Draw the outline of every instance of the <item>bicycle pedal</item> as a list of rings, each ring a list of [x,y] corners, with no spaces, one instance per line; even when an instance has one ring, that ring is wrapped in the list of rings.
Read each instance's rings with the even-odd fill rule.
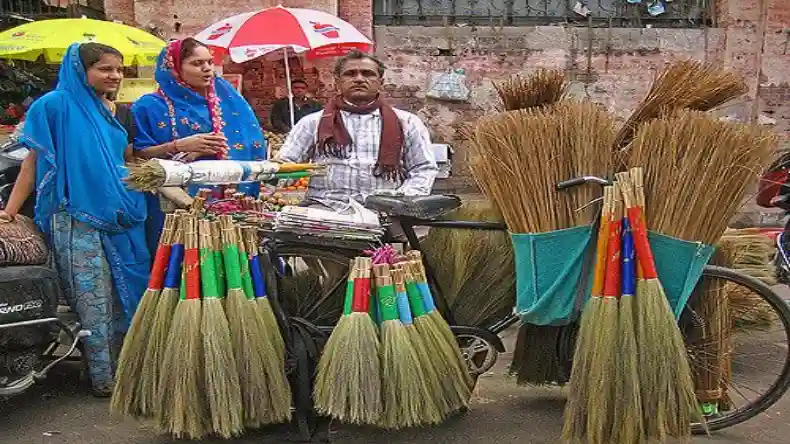
[[[717,402],[704,402],[700,406],[702,413],[705,417],[715,416],[719,416],[719,406]]]

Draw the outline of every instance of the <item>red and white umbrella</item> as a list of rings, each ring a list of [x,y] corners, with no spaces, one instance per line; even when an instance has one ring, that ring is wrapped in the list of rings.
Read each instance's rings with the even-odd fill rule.
[[[296,53],[306,53],[308,58],[340,56],[355,48],[364,52],[372,51],[373,43],[353,26],[339,18],[325,12],[307,9],[289,8],[280,6],[252,12],[239,14],[215,23],[197,34],[195,38],[207,45],[228,50],[232,62],[241,63],[280,49],[290,49]]]

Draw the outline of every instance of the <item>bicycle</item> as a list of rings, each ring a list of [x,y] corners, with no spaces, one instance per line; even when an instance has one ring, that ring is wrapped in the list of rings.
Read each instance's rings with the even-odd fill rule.
[[[270,293],[277,302],[291,357],[289,369],[294,380],[296,417],[305,434],[309,428],[311,383],[322,342],[327,338],[340,314],[349,260],[376,246],[365,242],[336,242],[302,236],[274,235],[262,242]],[[701,424],[692,424],[694,434],[720,430],[743,422],[765,411],[782,397],[790,385],[790,308],[770,287],[757,279],[731,269],[707,265],[699,282],[717,280],[748,290],[760,300],[755,305],[768,306],[775,312],[774,323],[780,325],[783,336],[772,341],[785,353],[779,375],[772,381],[768,390],[742,407],[731,405],[722,412],[712,412],[707,418],[707,429]],[[441,219],[445,215],[461,206],[461,200],[455,196],[433,195],[414,199],[372,195],[365,203],[366,207],[383,214],[401,226],[409,249],[423,251],[414,227],[507,231],[507,225],[499,223]],[[438,307],[453,330],[469,366],[470,372],[475,379],[492,368],[505,348],[498,334],[520,322],[516,315],[504,317],[488,328],[456,325],[448,308],[429,256],[423,254],[428,282],[432,288]],[[300,307],[282,297],[283,281],[289,275],[288,267],[273,266],[278,258],[287,261],[306,258],[334,263],[337,267],[345,267],[345,273],[335,274],[336,283],[322,281],[320,277],[313,284],[323,292],[310,307]],[[688,344],[692,366],[703,370],[706,361],[704,337],[705,322],[693,309],[700,296],[696,290],[684,308],[679,324]],[[608,180],[586,175],[557,184],[558,191],[587,183],[609,184]],[[567,334],[557,351],[570,368],[573,356],[575,335]],[[740,392],[738,388],[732,387],[727,392]],[[743,362],[732,360],[739,366],[744,366]],[[732,404],[729,394],[725,404]],[[323,306],[325,314],[318,314]],[[736,380],[734,373],[728,380]]]

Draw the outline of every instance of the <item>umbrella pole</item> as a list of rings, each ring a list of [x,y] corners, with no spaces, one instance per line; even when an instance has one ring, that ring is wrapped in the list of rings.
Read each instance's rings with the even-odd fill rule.
[[[292,130],[294,124],[294,110],[293,95],[291,85],[291,79],[289,61],[288,55],[288,51],[287,47],[283,48],[284,56],[284,61],[286,73],[286,78],[288,95],[290,116],[290,125]]]

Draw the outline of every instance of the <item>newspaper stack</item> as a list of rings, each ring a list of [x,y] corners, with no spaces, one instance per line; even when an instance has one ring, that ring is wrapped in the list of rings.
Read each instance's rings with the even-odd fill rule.
[[[377,214],[365,208],[355,201],[351,201],[348,212],[342,213],[327,209],[287,206],[283,208],[277,217],[274,226],[275,232],[315,236],[347,240],[368,241],[377,241],[382,235],[384,231],[381,226]]]

